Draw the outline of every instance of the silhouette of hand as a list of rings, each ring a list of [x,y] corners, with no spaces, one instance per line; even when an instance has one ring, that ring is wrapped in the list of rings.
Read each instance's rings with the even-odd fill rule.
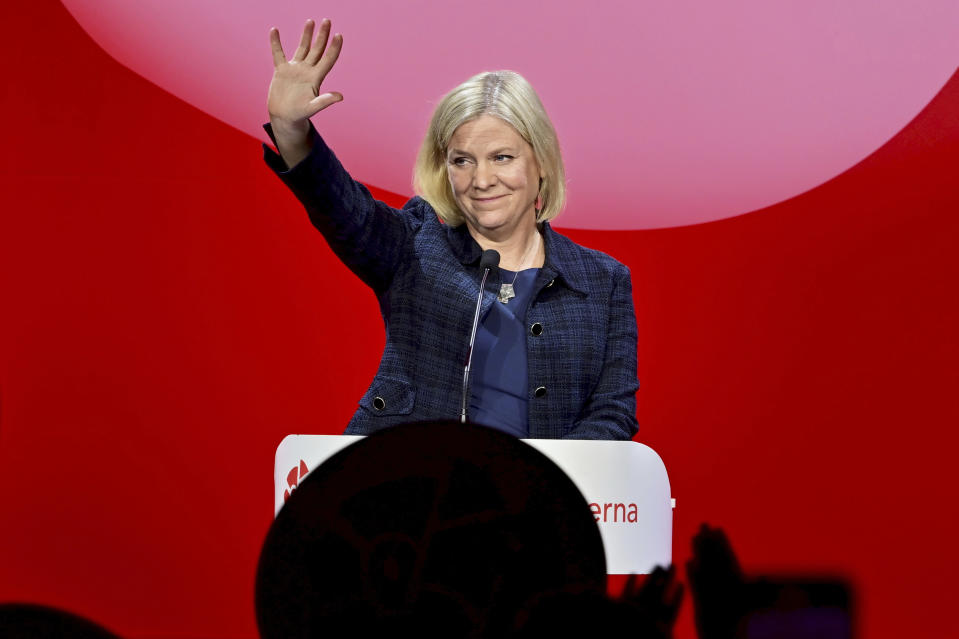
[[[653,629],[661,636],[668,637],[672,635],[672,629],[678,615],[684,592],[683,585],[677,582],[674,567],[664,568],[657,566],[640,587],[638,575],[630,575],[620,601],[630,606],[640,614],[646,623],[646,627]]]
[[[724,532],[720,529],[703,524],[692,541],[693,555],[686,568],[695,610],[696,625],[700,639],[729,639],[735,636],[746,607],[744,581],[738,561]]]

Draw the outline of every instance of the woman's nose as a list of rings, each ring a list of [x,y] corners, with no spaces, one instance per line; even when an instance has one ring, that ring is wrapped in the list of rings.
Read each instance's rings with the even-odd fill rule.
[[[473,182],[476,188],[484,189],[494,184],[496,180],[495,168],[484,162],[479,162],[474,173]]]

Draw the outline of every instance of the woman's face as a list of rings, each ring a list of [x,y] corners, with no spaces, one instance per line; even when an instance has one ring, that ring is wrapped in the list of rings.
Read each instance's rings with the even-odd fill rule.
[[[502,241],[510,237],[516,229],[526,225],[535,227],[535,201],[538,195],[541,173],[532,148],[511,125],[494,116],[483,115],[458,127],[454,133],[447,150],[447,162],[448,174],[453,193],[471,231],[497,241]]]

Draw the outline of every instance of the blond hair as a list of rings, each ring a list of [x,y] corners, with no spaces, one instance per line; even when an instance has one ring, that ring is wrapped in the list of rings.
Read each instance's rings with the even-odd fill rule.
[[[465,221],[454,196],[449,180],[447,165],[447,154],[449,143],[458,127],[483,115],[492,115],[509,123],[533,149],[542,177],[539,190],[541,205],[536,222],[548,221],[556,217],[565,205],[566,193],[565,171],[555,130],[540,100],[529,82],[518,73],[511,71],[480,72],[445,95],[435,109],[418,155],[414,170],[413,185],[415,193],[427,201],[448,225],[457,226]]]

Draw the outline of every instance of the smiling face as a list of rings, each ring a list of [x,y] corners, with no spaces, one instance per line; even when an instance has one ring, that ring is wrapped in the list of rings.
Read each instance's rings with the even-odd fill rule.
[[[460,125],[453,134],[447,150],[447,164],[449,180],[454,196],[471,232],[496,241],[505,241],[516,232],[535,228],[535,203],[538,193],[541,174],[533,149],[510,124],[495,116],[483,115],[478,118]]]

